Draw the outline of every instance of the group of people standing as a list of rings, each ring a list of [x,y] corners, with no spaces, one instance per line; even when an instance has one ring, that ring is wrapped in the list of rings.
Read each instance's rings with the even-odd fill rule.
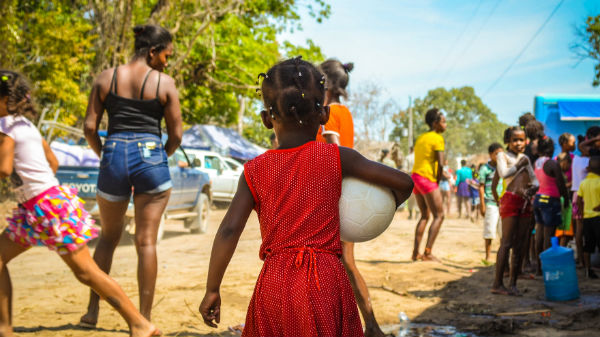
[[[98,317],[98,300],[103,298],[117,310],[128,323],[131,336],[153,336],[162,334],[150,322],[157,272],[156,243],[158,225],[169,198],[172,185],[166,161],[181,143],[182,125],[178,94],[173,78],[162,73],[173,51],[172,37],[166,29],[153,25],[135,26],[135,54],[129,63],[103,71],[94,81],[84,123],[84,132],[89,145],[101,159],[97,195],[102,229],[93,260],[86,245],[99,234],[74,189],[60,186],[54,175],[58,164],[50,148],[30,120],[36,112],[31,87],[22,75],[8,70],[0,70],[0,177],[12,177],[19,204],[0,238],[0,336],[13,336],[11,313],[12,289],[6,264],[33,245],[42,245],[58,252],[79,280],[92,288],[87,312],[81,317],[80,326],[95,329]],[[250,213],[254,209],[258,214],[263,242],[259,251],[264,264],[251,300],[242,334],[246,336],[292,335],[297,336],[383,336],[374,316],[366,285],[355,265],[353,244],[340,241],[338,207],[342,178],[351,176],[390,188],[399,206],[411,194],[413,183],[407,174],[367,159],[352,149],[353,130],[351,113],[339,100],[345,93],[352,65],[330,59],[317,67],[299,57],[276,64],[262,75],[261,93],[265,109],[260,113],[264,126],[274,131],[277,148],[247,162],[231,205],[216,235],[211,256],[205,296],[199,309],[207,325],[213,326],[220,321],[220,283]],[[123,216],[132,197],[134,202],[136,227],[135,242],[138,258],[139,312],[108,272],[123,226]],[[105,111],[108,116],[108,135],[103,142],[97,132]],[[161,125],[164,118],[168,140],[163,145]],[[358,308],[364,316],[366,328],[363,333]]]
[[[411,175],[369,159],[352,149],[354,137],[352,114],[342,102],[352,66],[332,59],[316,66],[298,57],[280,62],[259,76],[261,97],[264,105],[261,115],[263,126],[273,130],[276,147],[246,163],[235,196],[214,238],[205,292],[199,310],[206,324],[213,327],[220,322],[221,310],[220,285],[252,209],[258,214],[262,239],[259,255],[264,263],[251,298],[242,336],[384,336],[375,319],[367,287],[354,262],[354,243],[340,241],[338,205],[343,177],[353,177],[391,189],[398,207],[413,193],[420,212],[414,238],[413,260],[436,261],[432,249],[444,219],[444,197],[450,177],[444,159],[446,118],[442,110],[431,108],[424,117],[430,130],[416,138]],[[174,80],[163,72],[174,49],[170,32],[156,25],[135,26],[135,54],[129,63],[103,71],[94,81],[84,123],[85,136],[90,146],[101,159],[97,194],[102,230],[93,260],[85,243],[99,235],[75,190],[60,186],[54,175],[58,164],[50,148],[26,115],[35,113],[31,88],[20,73],[0,69],[0,178],[11,177],[19,204],[0,238],[0,336],[13,336],[11,321],[12,287],[6,264],[35,244],[57,251],[79,280],[92,288],[87,312],[81,317],[80,326],[95,328],[98,318],[98,301],[102,297],[122,315],[130,327],[130,336],[148,337],[162,334],[150,321],[157,274],[156,238],[160,218],[168,202],[172,185],[166,161],[181,143],[182,123],[178,94]],[[542,248],[546,245],[547,226],[555,225],[556,195],[564,197],[562,205],[570,205],[571,197],[562,178],[563,166],[550,159],[552,141],[514,126],[505,131],[506,153],[501,146],[490,145],[490,158],[480,187],[483,213],[492,218],[496,208],[502,220],[502,241],[497,260],[494,293],[517,294],[516,279],[532,228],[531,198],[540,185],[534,204]],[[584,156],[589,156],[588,177],[577,185],[573,214],[581,215],[584,233],[586,254],[600,241],[599,158],[600,132],[592,130],[578,146]],[[113,255],[123,227],[123,216],[132,197],[135,209],[139,311],[109,275]],[[105,111],[108,115],[108,137],[102,142],[97,131]],[[510,291],[503,286],[502,278],[512,248]],[[568,156],[572,162],[571,189],[575,188],[576,158]],[[430,218],[432,219],[422,254],[420,245]],[[161,122],[164,118],[168,140],[163,144]],[[589,255],[584,255],[589,277],[595,276],[589,267]],[[366,324],[363,332],[359,310]]]
[[[583,263],[588,278],[598,278],[591,267],[589,257],[599,245],[600,212],[600,182],[597,175],[600,158],[600,127],[590,127],[585,136],[580,137],[578,147],[581,155],[573,155],[575,137],[569,134],[564,134],[560,136],[561,154],[554,158],[554,141],[544,133],[544,126],[530,114],[525,114],[520,119],[520,125],[505,129],[504,142],[507,146],[506,151],[499,148],[495,154],[490,151],[490,156],[495,155],[496,176],[492,179],[491,190],[499,211],[502,227],[501,244],[497,254],[495,275],[492,292],[496,294],[513,295],[521,295],[516,286],[518,277],[528,267],[541,276],[540,253],[550,247],[550,238],[558,234],[566,237],[561,243],[566,244],[569,233],[576,232],[580,242],[577,246],[577,258]],[[504,286],[503,279],[507,271],[510,278],[508,288]],[[581,244],[581,237],[585,237],[585,245]]]

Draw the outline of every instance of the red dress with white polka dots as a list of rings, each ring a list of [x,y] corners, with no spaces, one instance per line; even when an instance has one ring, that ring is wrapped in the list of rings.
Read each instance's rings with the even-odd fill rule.
[[[262,241],[260,256],[264,263],[250,303],[242,336],[364,336],[355,300],[346,272],[340,259],[342,253],[339,228],[339,202],[342,178],[338,145],[312,141],[296,148],[269,151],[246,163],[244,172],[247,183],[253,195],[261,229]]]

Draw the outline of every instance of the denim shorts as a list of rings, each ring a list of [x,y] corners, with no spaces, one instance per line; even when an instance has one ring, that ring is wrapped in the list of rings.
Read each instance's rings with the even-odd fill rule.
[[[535,197],[533,206],[534,210],[534,214],[536,223],[541,224],[545,227],[557,227],[562,224],[561,203],[560,198],[537,194]]]
[[[162,192],[171,188],[172,184],[165,150],[159,136],[147,133],[121,132],[110,135],[105,141],[103,147],[97,186],[97,194],[106,200],[114,202],[129,200],[133,187],[134,193],[148,193],[153,194]]]

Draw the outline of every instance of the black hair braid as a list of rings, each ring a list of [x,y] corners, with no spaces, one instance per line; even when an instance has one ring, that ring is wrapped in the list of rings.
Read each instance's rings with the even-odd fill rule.
[[[262,93],[265,108],[273,118],[277,115],[281,117],[288,116],[295,118],[301,126],[305,123],[303,119],[321,109],[324,98],[324,82],[323,75],[311,64],[298,57],[278,63],[274,66],[264,75],[259,75],[259,78],[264,77],[260,90]]]
[[[8,114],[17,115],[25,115],[29,118],[33,118],[36,113],[35,105],[31,96],[31,90],[29,84],[23,75],[9,70],[0,70],[0,97],[8,97],[7,104],[7,108]]]
[[[300,91],[301,97],[303,100],[305,97],[305,93],[304,93],[300,79],[302,77],[302,73],[299,67],[301,56],[297,56],[299,57],[294,58],[294,66],[296,71],[293,75],[292,77],[299,91]],[[303,124],[302,120],[298,115],[296,107],[293,104],[290,108],[290,111],[298,121],[301,126]]]
[[[538,140],[537,150],[539,155],[548,157],[552,157],[552,156],[554,152],[554,143],[552,139],[552,138],[545,136]]]

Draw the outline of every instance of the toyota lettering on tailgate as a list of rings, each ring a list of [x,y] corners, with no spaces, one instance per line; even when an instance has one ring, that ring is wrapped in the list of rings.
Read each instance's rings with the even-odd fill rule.
[[[70,185],[75,188],[76,188],[79,193],[96,193],[96,184],[84,183],[71,183]]]

